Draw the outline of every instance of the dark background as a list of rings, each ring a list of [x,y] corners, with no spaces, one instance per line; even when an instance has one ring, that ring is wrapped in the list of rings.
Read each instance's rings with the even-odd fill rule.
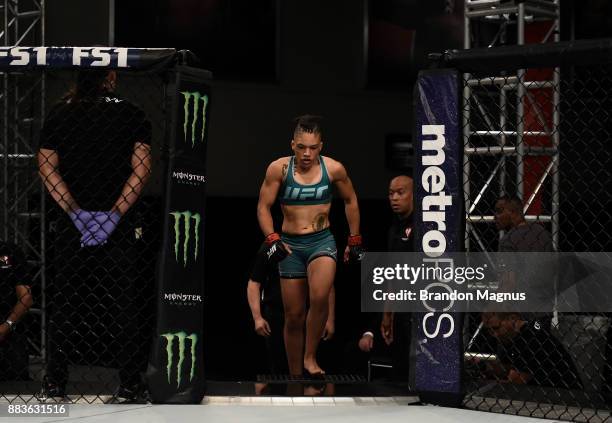
[[[119,46],[189,48],[199,54],[203,65],[215,74],[208,151],[206,229],[206,356],[209,379],[249,379],[263,368],[263,342],[254,334],[245,292],[250,262],[262,239],[255,214],[258,190],[268,162],[290,152],[291,118],[302,113],[319,113],[327,118],[324,153],[345,163],[360,199],[364,240],[369,250],[384,249],[387,228],[391,217],[386,198],[388,179],[403,168],[390,160],[395,142],[410,143],[412,128],[412,86],[416,72],[426,64],[426,53],[462,47],[462,2],[437,0],[338,0],[334,1],[314,0],[170,0],[109,2],[101,0],[47,0],[47,45],[77,45],[107,44]],[[578,2],[563,0],[562,39],[612,36],[612,12],[608,1],[590,0]],[[347,337],[353,328],[350,322],[359,310],[359,288],[355,270],[340,265],[337,280],[337,338]],[[333,204],[332,225],[340,250],[344,248],[347,229],[341,204]],[[161,186],[150,186],[149,195],[159,195]],[[333,371],[335,353],[325,357]],[[338,345],[323,350],[340,351]]]

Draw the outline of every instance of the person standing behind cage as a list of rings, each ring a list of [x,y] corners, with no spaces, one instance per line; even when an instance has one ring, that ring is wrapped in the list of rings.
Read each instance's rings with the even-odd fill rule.
[[[0,291],[2,295],[0,302],[0,381],[15,380],[25,380],[29,379],[26,333],[22,330],[21,322],[33,304],[33,298],[31,292],[31,276],[23,252],[15,245],[0,240]]]
[[[519,198],[510,196],[501,196],[495,204],[495,222],[498,229],[506,232],[499,242],[499,253],[550,253],[554,251],[551,233],[538,223],[530,223],[526,221],[523,210],[523,204]],[[541,301],[547,302],[554,294],[554,281],[545,275],[552,275],[554,269],[547,271],[542,270],[544,266],[529,276],[529,269],[525,269],[520,254],[503,254],[502,261],[502,269],[511,263],[511,266],[500,272],[501,289],[512,292],[520,286],[529,288],[531,296],[534,300],[541,297]],[[539,319],[544,322],[550,321],[550,315],[538,314]]]
[[[280,260],[279,269],[285,314],[284,334],[290,375],[310,375],[323,378],[324,372],[317,363],[316,353],[327,323],[329,305],[328,300],[335,277],[337,253],[336,243],[330,230],[329,214],[331,206],[332,190],[334,185],[343,201],[350,232],[343,260],[361,259],[363,252],[360,231],[360,218],[356,194],[346,170],[340,162],[320,155],[324,139],[320,116],[305,115],[297,118],[291,145],[294,155],[277,159],[268,166],[260,192],[257,211],[258,221],[269,248],[270,257]],[[283,215],[282,236],[275,232],[271,209],[278,195]],[[307,298],[310,307],[306,313]],[[306,329],[304,338],[304,324]]]
[[[38,155],[39,173],[48,192],[58,207],[55,223],[54,265],[56,272],[49,304],[52,309],[49,327],[49,356],[42,394],[45,398],[65,396],[69,357],[78,356],[82,360],[85,351],[92,353],[83,336],[76,328],[85,326],[85,331],[109,338],[108,351],[113,353],[118,362],[121,385],[113,396],[113,402],[134,400],[142,387],[140,374],[144,369],[146,358],[143,347],[147,342],[139,327],[140,296],[145,288],[138,279],[139,272],[137,264],[143,249],[130,211],[140,196],[151,172],[151,123],[137,106],[115,94],[117,78],[115,71],[81,70],[73,89],[51,109],[42,128]]]
[[[506,232],[499,243],[499,252],[554,252],[551,234],[541,225],[537,223],[528,223],[525,219],[523,211],[523,205],[520,199],[510,196],[502,196],[497,201],[495,207],[495,222],[498,229]]]
[[[554,282],[545,277],[535,275],[528,275],[530,269],[521,264],[521,255],[515,253],[545,253],[554,251],[551,234],[539,223],[530,223],[525,220],[522,201],[517,197],[505,195],[498,198],[495,205],[494,218],[497,229],[505,232],[498,245],[498,253],[504,253],[500,258],[500,291],[511,292],[518,290],[520,286],[529,288],[532,301],[539,299],[545,303],[554,295],[553,286]],[[517,314],[518,318],[524,320],[537,320],[539,324],[548,331],[550,327],[552,315],[550,311],[541,313],[525,313]],[[498,338],[492,336],[490,331],[483,334],[484,346],[487,350],[492,349],[501,351],[508,350],[513,344],[512,342],[500,343]],[[552,271],[544,271],[540,268],[538,273],[542,275],[554,274]],[[488,313],[482,313],[482,322],[487,322]]]
[[[482,317],[483,326],[489,334],[499,341],[495,360],[485,362],[485,375],[496,377],[499,381],[517,384],[526,384],[567,389],[581,389],[582,385],[571,357],[562,344],[543,323],[536,319],[529,320],[522,318],[520,313],[508,312],[483,312]]]

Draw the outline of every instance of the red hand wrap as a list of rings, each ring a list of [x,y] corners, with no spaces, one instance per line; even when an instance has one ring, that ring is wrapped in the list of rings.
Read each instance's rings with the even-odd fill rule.
[[[265,240],[266,244],[270,245],[277,241],[281,239],[280,235],[278,233],[274,232],[270,234],[265,238]]]
[[[362,239],[361,235],[350,235],[348,238],[348,246],[357,246],[362,245]]]

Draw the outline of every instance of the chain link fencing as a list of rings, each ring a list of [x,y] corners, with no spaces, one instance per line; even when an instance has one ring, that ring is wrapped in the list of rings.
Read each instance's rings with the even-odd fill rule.
[[[577,53],[551,53],[544,44],[536,54],[528,46],[502,50],[493,70],[485,69],[481,60],[488,54],[483,50],[455,65],[464,75],[462,83],[463,96],[464,188],[466,215],[465,244],[467,251],[482,252],[608,252],[612,244],[608,231],[612,221],[610,189],[612,185],[612,122],[612,67],[605,58],[609,45],[585,46]],[[572,313],[474,313],[468,315],[464,334],[466,407],[480,410],[574,421],[611,421],[612,389],[612,314],[585,312]],[[523,70],[513,62],[528,63]]]
[[[80,69],[76,70],[35,70],[6,73],[2,157],[5,171],[2,186],[3,209],[0,215],[3,229],[3,306],[1,319],[19,320],[0,344],[3,368],[0,374],[0,399],[10,401],[82,401],[91,402],[145,399],[143,378],[155,322],[155,265],[160,242],[163,209],[161,201],[169,121],[167,82],[159,71],[117,71]]]

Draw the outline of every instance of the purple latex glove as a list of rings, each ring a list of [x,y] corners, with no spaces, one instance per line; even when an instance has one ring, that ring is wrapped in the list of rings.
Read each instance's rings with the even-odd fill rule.
[[[83,246],[83,239],[92,235],[90,232],[89,226],[94,218],[94,213],[80,209],[77,209],[68,213],[68,214],[73,223],[82,236],[81,239],[81,246]]]
[[[97,246],[105,244],[112,233],[116,228],[121,218],[121,214],[114,211],[98,211],[93,213],[93,219],[89,221],[87,226],[88,232],[87,236],[84,235],[81,240],[84,246]]]

